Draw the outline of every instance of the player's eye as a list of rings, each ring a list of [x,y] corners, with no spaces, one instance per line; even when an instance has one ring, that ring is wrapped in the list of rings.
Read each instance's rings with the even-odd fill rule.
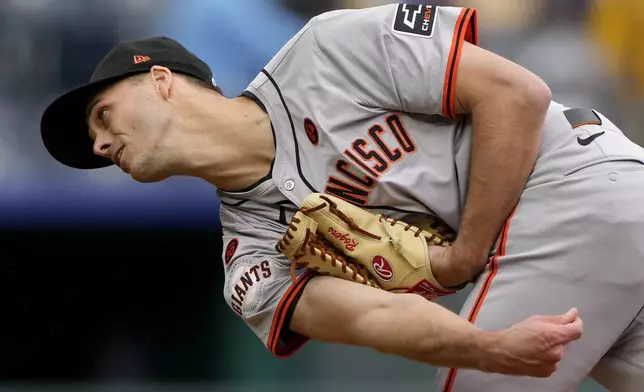
[[[99,109],[97,113],[98,120],[104,125],[106,125],[106,116],[108,108],[106,107],[102,107],[104,108]]]

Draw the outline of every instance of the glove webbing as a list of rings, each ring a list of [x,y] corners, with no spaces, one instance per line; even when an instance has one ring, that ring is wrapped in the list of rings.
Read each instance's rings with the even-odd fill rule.
[[[290,270],[292,283],[296,283],[296,270],[299,265],[305,267],[310,263],[298,263],[299,259],[306,254],[307,249],[312,255],[316,255],[316,248],[320,253],[320,257],[322,261],[330,261],[332,266],[335,267],[336,263],[340,263],[343,272],[346,272],[348,267],[353,273],[352,279],[356,280],[357,276],[361,276],[368,285],[378,287],[368,273],[360,264],[336,253],[333,246],[321,234],[313,233],[308,228],[305,238],[305,240],[293,257]],[[330,211],[346,223],[351,229],[369,237],[380,240],[381,238],[358,227],[353,220],[337,209],[336,203],[326,197],[320,196],[328,203]],[[296,224],[300,223],[300,220],[294,217],[289,225],[284,237],[277,243],[275,248],[278,252],[282,252],[291,243],[288,241],[294,238],[292,232],[298,230]],[[299,209],[303,214],[307,215],[327,206],[324,202],[314,207]],[[309,268],[317,271],[320,267],[311,267]]]

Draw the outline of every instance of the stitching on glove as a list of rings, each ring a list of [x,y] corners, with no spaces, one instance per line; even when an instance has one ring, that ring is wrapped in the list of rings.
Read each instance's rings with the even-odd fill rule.
[[[307,231],[304,242],[296,252],[291,263],[291,281],[296,282],[296,269],[298,265],[314,270],[321,274],[328,274],[319,271],[319,267],[316,266],[308,267],[309,262],[301,263],[298,261],[309,251],[311,255],[319,257],[324,262],[330,261],[332,267],[336,267],[336,263],[340,263],[343,274],[348,271],[352,273],[352,280],[356,282],[359,275],[366,282],[370,281],[368,274],[357,262],[350,261],[341,255],[336,254],[332,246],[326,246],[323,241],[322,237],[312,232],[307,227]]]
[[[337,204],[326,196],[322,195],[319,197],[327,202],[329,207],[329,211],[337,216],[344,222],[348,225],[350,229],[370,238],[380,241],[381,237],[366,231],[362,229],[355,223],[353,219],[347,216],[341,211],[337,208]],[[304,208],[300,211],[306,215],[312,212],[316,211],[327,206],[323,203],[317,206],[309,208]]]
[[[397,223],[406,224],[404,231],[415,230],[414,236],[417,237],[424,232],[426,233],[425,237],[428,244],[431,243],[438,245],[446,245],[450,244],[448,239],[454,236],[453,235],[450,230],[441,225],[439,221],[433,221],[429,226],[431,229],[436,231],[439,235],[435,233],[402,221],[401,220],[384,215],[380,215],[379,220],[380,222],[384,221],[394,227]]]

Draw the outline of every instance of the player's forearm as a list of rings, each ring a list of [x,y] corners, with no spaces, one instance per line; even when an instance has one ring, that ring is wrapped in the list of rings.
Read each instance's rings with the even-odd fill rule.
[[[466,204],[454,250],[461,255],[458,260],[471,260],[472,265],[463,266],[473,275],[486,264],[488,254],[505,222],[516,205],[537,159],[541,141],[541,130],[550,101],[550,93],[546,86],[537,81],[529,87],[517,88],[507,87],[506,91],[500,91],[472,107],[473,127],[473,136],[470,169],[470,178]]]
[[[351,343],[372,348],[380,352],[399,356],[436,366],[447,367],[470,368],[493,371],[495,364],[503,361],[497,357],[495,333],[481,330],[452,312],[437,304],[430,302],[419,296],[411,295],[397,295],[389,305],[369,312],[359,319],[352,329],[356,332]]]
[[[498,337],[501,332],[488,332],[481,330],[452,312],[415,294],[394,294],[333,277],[319,276],[310,281],[297,304],[290,322],[290,330],[319,341],[365,347],[378,351],[437,366],[471,368],[493,371],[508,360],[507,356],[502,358],[504,341]]]

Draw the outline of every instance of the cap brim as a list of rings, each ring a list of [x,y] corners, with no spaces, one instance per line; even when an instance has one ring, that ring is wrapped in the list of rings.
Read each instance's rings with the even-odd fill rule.
[[[60,96],[49,105],[44,112],[41,119],[41,135],[45,146],[49,153],[59,162],[70,167],[80,169],[94,169],[106,167],[114,163],[110,160],[94,154],[93,149],[93,142],[89,135],[85,115],[85,111],[89,102],[98,92],[116,79],[114,78],[86,84],[76,88]]]

